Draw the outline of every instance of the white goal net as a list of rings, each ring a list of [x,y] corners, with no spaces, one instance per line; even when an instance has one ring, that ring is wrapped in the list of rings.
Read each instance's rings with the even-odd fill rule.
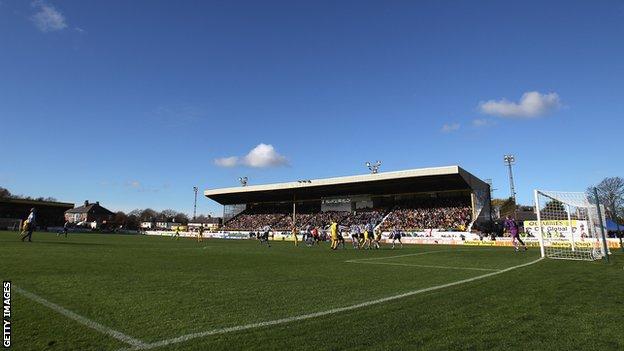
[[[542,256],[557,259],[584,260],[596,260],[605,256],[607,248],[603,236],[604,230],[606,232],[604,207],[596,205],[587,194],[580,192],[564,192],[535,190],[535,205],[537,217],[537,226],[536,230],[539,236]]]
[[[20,219],[4,218],[0,218],[0,230],[20,231],[22,221]]]

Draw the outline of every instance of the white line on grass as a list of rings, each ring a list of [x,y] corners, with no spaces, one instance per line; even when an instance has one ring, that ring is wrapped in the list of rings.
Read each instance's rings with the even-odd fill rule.
[[[444,252],[450,252],[467,251],[465,250],[435,250],[431,251],[428,251],[416,253],[391,256],[387,256],[370,258],[365,258],[349,260],[345,261],[346,262],[357,262],[373,260],[379,260],[397,258],[402,257],[415,256]]]
[[[73,320],[83,325],[102,333],[110,336],[120,341],[135,347],[144,347],[146,344],[140,340],[127,335],[84,317],[77,314],[61,306],[51,302],[35,294],[13,285],[13,289],[20,294],[29,299],[39,303]]]
[[[352,262],[352,263],[365,261],[376,260],[392,259],[394,258],[414,256],[424,255],[436,253],[451,252],[464,252],[487,251],[495,251],[491,249],[478,249],[480,250],[474,249],[465,250],[457,249],[453,250],[439,250],[427,251],[409,254],[405,254],[392,256],[388,256],[369,258],[354,259],[345,261],[346,262]]]
[[[413,267],[430,268],[443,269],[467,270],[485,271],[499,271],[499,269],[468,267],[444,266],[432,265],[408,264],[401,263],[381,262],[355,261],[346,261],[344,262],[353,263],[365,264],[384,265],[402,266]]]
[[[412,291],[379,299],[348,306],[329,310],[274,320],[254,323],[243,325],[216,329],[207,331],[188,334],[173,338],[159,341],[152,343],[135,346],[129,350],[144,350],[167,346],[173,344],[185,342],[194,339],[215,335],[241,331],[258,328],[288,323],[315,318],[358,309],[391,301],[423,293],[442,289],[475,281],[497,275],[534,264],[542,260],[542,257],[536,260],[497,271],[449,283]]]

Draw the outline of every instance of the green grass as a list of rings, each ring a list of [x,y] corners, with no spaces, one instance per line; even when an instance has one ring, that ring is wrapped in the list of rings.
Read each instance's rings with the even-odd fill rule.
[[[274,243],[271,249],[254,241],[207,240],[200,244],[189,239],[173,240],[167,237],[85,234],[71,234],[67,239],[44,233],[35,233],[33,243],[20,243],[15,232],[0,232],[0,278],[89,319],[148,343],[174,338],[186,334],[319,312],[474,277],[538,259],[538,250],[515,254],[510,248],[430,246],[406,246],[401,250],[358,251],[350,249],[330,252],[327,244],[320,247],[295,247],[290,243]],[[237,349],[308,350],[387,350],[391,349],[452,350],[623,350],[624,295],[624,255],[613,256],[611,263],[544,260],[529,266],[470,282],[357,309],[294,322],[198,338],[162,347],[156,350],[233,350]],[[15,350],[117,350],[128,345],[76,322],[13,291],[13,341]],[[432,254],[410,255],[440,250]],[[477,269],[448,269],[456,267]]]

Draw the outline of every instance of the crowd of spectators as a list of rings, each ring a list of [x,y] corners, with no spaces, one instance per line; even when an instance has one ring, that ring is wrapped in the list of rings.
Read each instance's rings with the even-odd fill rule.
[[[293,219],[291,214],[290,214],[282,218],[271,226],[273,229],[281,231],[288,231],[292,230],[293,224]],[[296,215],[297,223],[298,228],[304,227],[316,214],[306,213],[301,213]]]
[[[349,214],[341,220],[340,224],[344,226],[349,226],[356,224],[363,224],[370,223],[374,225],[379,224],[384,217],[384,212],[380,210],[373,210],[371,211],[355,211]]]
[[[361,225],[369,223],[375,226],[382,222],[381,229],[385,231],[396,229],[404,231],[413,231],[431,229],[454,231],[465,231],[471,222],[471,207],[464,203],[451,200],[441,200],[437,199],[428,202],[410,203],[403,203],[387,213],[380,209],[350,212],[346,211],[329,211],[297,214],[297,228],[301,230],[307,228],[323,228],[329,225],[333,220],[342,226],[349,227],[354,224]],[[225,230],[255,230],[268,226],[277,231],[292,231],[293,223],[292,215],[286,212],[276,213],[253,213],[243,212],[226,223],[224,227]]]
[[[472,212],[471,207],[466,205],[449,201],[436,202],[436,206],[426,206],[426,204],[416,204],[398,207],[391,211],[386,218],[382,225],[382,230],[388,230],[397,229],[407,231],[413,231],[429,229],[434,229],[450,231],[465,231],[471,222]]]
[[[241,213],[226,223],[223,229],[226,230],[255,230],[267,226],[272,226],[281,220],[285,217],[289,217],[289,215],[285,213]]]
[[[349,215],[349,211],[328,211],[324,212],[320,212],[313,216],[307,224],[308,226],[322,228],[331,224],[332,220],[340,224],[343,218]]]
[[[291,231],[293,224],[292,215],[288,213],[241,213],[226,223],[224,229],[227,230],[255,230],[269,225],[273,230],[282,231]],[[327,212],[305,213],[301,213],[297,214],[297,229],[303,229],[308,227],[312,228],[316,227],[321,228],[328,226],[333,220],[340,224],[347,225],[343,223],[346,219],[350,225],[359,219],[364,220],[368,218],[376,218],[379,216],[371,214],[367,216],[362,213],[351,213],[347,211],[325,211]]]

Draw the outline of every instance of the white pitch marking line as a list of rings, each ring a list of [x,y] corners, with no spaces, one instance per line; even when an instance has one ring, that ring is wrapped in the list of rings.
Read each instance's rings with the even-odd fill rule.
[[[357,262],[373,260],[379,260],[397,258],[401,257],[416,256],[429,254],[443,252],[454,252],[461,251],[459,250],[435,250],[433,251],[428,251],[416,253],[391,256],[387,256],[370,258],[365,258],[349,260],[345,261],[346,262]],[[460,250],[462,251],[466,251],[467,250]]]
[[[41,304],[75,321],[83,325],[121,341],[134,347],[144,347],[146,344],[140,340],[127,335],[84,317],[77,314],[61,306],[51,302],[35,294],[13,285],[13,289],[25,297]]]
[[[378,262],[356,261],[345,261],[351,263],[368,264],[383,265],[404,266],[411,267],[432,268],[445,269],[466,270],[489,271],[499,271],[499,269],[480,268],[472,267],[467,267],[445,266],[430,265],[408,264],[400,263],[382,262]]]
[[[397,258],[402,257],[416,256],[436,253],[453,252],[464,252],[487,251],[494,251],[490,249],[475,249],[465,250],[457,249],[455,250],[437,250],[421,252],[417,253],[397,255],[393,256],[388,256],[369,258],[354,259],[345,261],[346,262],[357,262],[373,260],[380,260]]]
[[[358,309],[399,299],[419,294],[438,290],[475,281],[497,275],[534,264],[542,260],[542,257],[533,261],[486,274],[449,283],[421,289],[366,302],[339,308],[297,316],[290,317],[269,321],[260,322],[237,326],[216,329],[207,331],[188,334],[173,338],[142,345],[138,345],[132,348],[118,350],[146,350],[184,342],[194,339],[209,336],[258,328],[282,324],[315,318]]]

